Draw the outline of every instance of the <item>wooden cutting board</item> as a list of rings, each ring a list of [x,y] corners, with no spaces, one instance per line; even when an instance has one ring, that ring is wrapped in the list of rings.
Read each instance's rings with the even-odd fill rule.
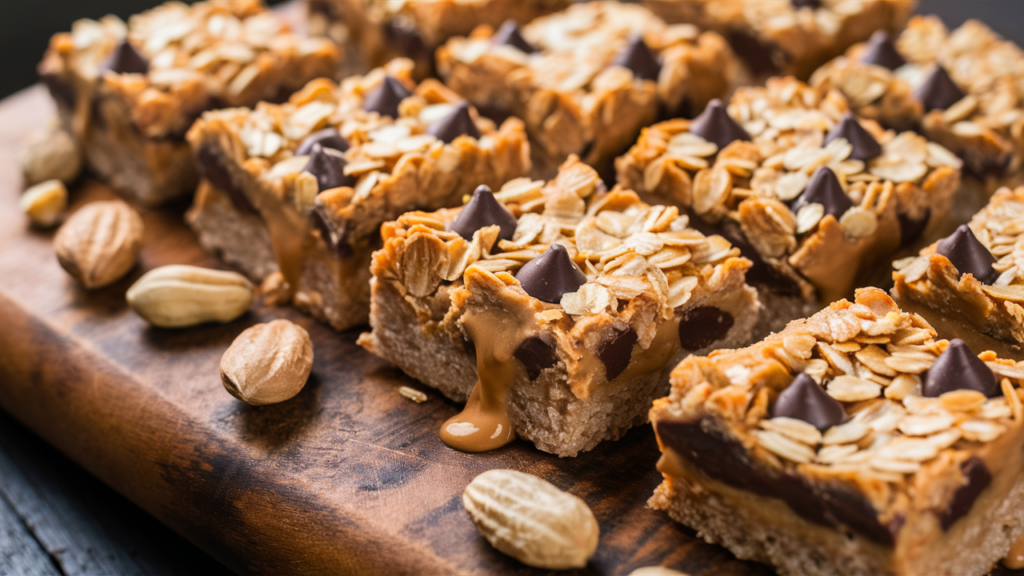
[[[737,561],[724,549],[701,542],[691,532],[645,506],[660,477],[654,467],[659,454],[649,425],[577,458],[560,460],[519,441],[493,453],[470,455],[449,449],[437,438],[440,425],[460,408],[354,345],[359,329],[339,334],[290,309],[258,307],[231,324],[176,330],[151,329],[125,305],[124,292],[144,271],[169,263],[221,266],[202,251],[181,219],[184,206],[164,211],[143,211],[146,233],[140,264],[126,279],[96,292],[80,289],[58,265],[51,246],[52,234],[31,229],[16,207],[22,184],[16,158],[31,131],[44,127],[54,112],[46,92],[37,85],[0,103],[0,405],[85,468],[239,573],[418,573],[529,574],[537,572],[493,550],[477,532],[462,506],[461,491],[478,473],[499,467],[533,473],[585,499],[601,523],[598,553],[581,573],[626,574],[638,567],[661,564],[694,574],[767,574],[763,566]],[[298,397],[279,405],[252,408],[227,395],[219,380],[218,361],[235,336],[250,325],[281,317],[290,318],[311,332],[316,357],[310,381]],[[73,187],[73,207],[113,195],[105,186],[88,179]],[[397,394],[401,384],[425,390],[431,399],[420,406]]]

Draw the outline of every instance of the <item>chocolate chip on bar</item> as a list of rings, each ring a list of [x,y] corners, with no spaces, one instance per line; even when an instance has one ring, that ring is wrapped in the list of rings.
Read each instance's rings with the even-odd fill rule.
[[[845,138],[853,147],[850,157],[856,160],[867,161],[882,154],[882,147],[874,137],[860,123],[852,113],[846,112],[840,121],[827,135],[825,139],[825,145],[838,138]]]
[[[481,134],[470,114],[468,102],[462,101],[455,105],[450,113],[433,124],[427,129],[427,133],[433,135],[443,142],[450,143],[460,136],[465,135],[475,138],[479,138]]]
[[[992,254],[977,238],[967,225],[960,225],[955,232],[937,243],[935,253],[946,257],[961,274],[970,274],[980,282],[984,284],[991,284],[999,274],[993,267],[997,260]]]
[[[919,316],[903,311],[881,289],[858,289],[855,301],[841,300],[750,347],[687,358],[673,370],[671,394],[656,401],[650,415],[663,454],[657,466],[664,478],[648,504],[745,558],[755,554],[781,573],[841,573],[856,559],[856,574],[986,573],[1024,533],[1015,499],[1024,487],[1024,463],[1012,455],[1023,449],[1024,365],[987,351],[977,354],[961,341],[937,339],[934,329]]]
[[[477,187],[470,200],[455,219],[449,229],[466,239],[471,241],[476,231],[487,226],[499,226],[498,240],[512,241],[517,225],[516,218],[502,205],[495,199],[492,191],[486,184]]]
[[[318,144],[324,148],[329,148],[343,152],[347,150],[350,146],[347,140],[340,134],[336,128],[330,127],[315,132],[306,137],[300,144],[295,152],[295,156],[303,156],[311,153],[313,146]]]
[[[384,116],[395,118],[399,117],[398,107],[400,102],[413,94],[399,80],[387,75],[380,84],[371,92],[367,96],[363,104],[363,110],[370,112],[376,112]]]
[[[373,258],[371,332],[360,337],[359,344],[467,407],[442,426],[442,440],[455,448],[472,452],[497,448],[519,436],[552,453],[571,457],[621,433],[643,419],[652,397],[664,392],[663,369],[687,354],[749,340],[758,307],[754,291],[744,281],[749,264],[724,237],[704,235],[688,226],[689,219],[674,207],[648,205],[626,189],[602,190],[596,171],[572,156],[551,181],[512,180],[490,195],[481,190],[463,208],[407,214],[383,227],[384,245]],[[501,238],[504,218],[484,215],[494,201],[515,218],[512,238]],[[422,353],[441,360],[428,366],[418,359]],[[404,317],[401,334],[389,328]]]
[[[624,67],[631,71],[636,78],[647,80],[657,80],[662,67],[657,57],[644,41],[642,37],[637,35],[630,38],[627,44],[612,61],[612,65],[616,65]]]
[[[117,46],[100,68],[101,73],[105,71],[110,71],[119,74],[127,73],[138,74],[146,74],[149,69],[149,62],[132,45],[127,39],[123,39]]]
[[[728,114],[721,100],[716,98],[710,101],[704,111],[690,123],[690,132],[699,136],[705,140],[716,144],[720,150],[735,141],[751,141],[750,135],[734,120]]]
[[[889,33],[883,30],[879,30],[874,32],[864,47],[858,60],[866,64],[872,64],[884,67],[890,70],[894,70],[906,64],[904,57],[900,54]]]
[[[957,102],[967,94],[954,82],[942,65],[936,65],[914,92],[914,96],[923,104],[925,112],[937,109],[945,110]]]
[[[537,48],[524,39],[521,33],[518,23],[513,20],[506,20],[495,34],[492,40],[495,45],[504,46],[511,46],[527,54],[531,54],[537,52]]]

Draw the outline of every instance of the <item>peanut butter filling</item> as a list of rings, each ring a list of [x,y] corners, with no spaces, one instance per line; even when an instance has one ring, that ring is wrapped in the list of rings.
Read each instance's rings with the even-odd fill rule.
[[[1024,537],[1018,539],[1012,544],[1010,549],[1006,556],[1002,562],[1006,567],[1012,570],[1016,570],[1024,568]]]

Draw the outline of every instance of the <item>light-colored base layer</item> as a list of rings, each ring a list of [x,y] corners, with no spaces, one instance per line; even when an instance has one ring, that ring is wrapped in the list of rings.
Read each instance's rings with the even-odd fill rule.
[[[1008,553],[1012,543],[1024,534],[1024,507],[1018,505],[1024,497],[1024,478],[1015,478],[1009,491],[994,486],[982,494],[969,513],[936,539],[898,548],[899,552],[865,540],[858,536],[814,524],[801,519],[779,500],[761,497],[714,482],[667,477],[648,502],[653,509],[666,511],[671,518],[696,530],[699,537],[710,543],[724,546],[739,558],[771,565],[781,574],[866,575],[887,574],[910,575],[952,575],[985,574]]]
[[[259,216],[240,212],[223,193],[204,181],[199,185],[194,203],[185,216],[186,221],[196,234],[200,244],[204,249],[218,256],[221,260],[238,269],[257,284],[269,275],[279,270],[272,248],[267,228]]]
[[[690,352],[680,351],[667,364],[663,371],[643,374],[594,387],[589,398],[583,400],[572,393],[563,366],[542,371],[536,380],[522,379],[511,387],[508,402],[508,412],[518,436],[535,444],[538,449],[568,458],[592,449],[604,440],[617,440],[629,429],[646,421],[652,401],[668,393],[670,371]],[[393,281],[375,278],[371,281],[372,293],[370,323],[373,330],[360,336],[359,344],[378,356],[392,363],[409,375],[459,403],[465,402],[477,380],[475,351],[459,331],[439,329],[438,324],[448,311],[448,297],[444,287],[428,300],[420,299],[424,311],[420,314]],[[736,291],[712,294],[691,301],[692,307],[716,305],[733,313],[736,322],[725,337],[694,354],[704,354],[714,349],[740,347],[753,341],[753,331],[757,317],[753,290],[742,288]],[[734,306],[721,304],[731,300]]]
[[[372,251],[366,248],[354,250],[353,254],[343,259],[336,258],[322,241],[317,241],[316,246],[307,256],[293,303],[301,310],[339,331],[366,324],[368,319],[370,294],[369,280],[371,276],[369,268]]]

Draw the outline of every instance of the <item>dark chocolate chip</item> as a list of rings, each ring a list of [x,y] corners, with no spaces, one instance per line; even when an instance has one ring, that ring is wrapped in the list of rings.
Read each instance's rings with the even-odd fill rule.
[[[379,86],[367,94],[363,106],[364,110],[370,112],[377,112],[384,116],[388,116],[395,118],[399,118],[398,106],[402,100],[412,95],[410,91],[400,82],[396,79],[390,76],[386,76]]]
[[[887,32],[883,30],[878,30],[873,34],[865,45],[861,53],[859,60],[864,63],[881,66],[890,70],[894,70],[906,64],[906,60],[901,55]]]
[[[547,335],[540,336],[532,336],[523,341],[514,351],[513,356],[521,362],[526,370],[530,380],[535,380],[543,370],[555,366],[556,358],[554,346]]]
[[[880,144],[858,121],[852,113],[847,112],[840,121],[828,134],[825,139],[826,144],[837,138],[845,138],[854,148],[849,158],[866,161],[880,155],[882,151]]]
[[[61,79],[57,74],[47,73],[40,76],[41,80],[48,89],[52,97],[56,102],[64,107],[74,109],[77,99],[76,94],[71,84]]]
[[[735,140],[750,141],[751,137],[738,123],[729,116],[721,100],[716,98],[710,101],[702,113],[692,121],[689,128],[690,132],[698,135],[708,141],[713,142],[721,149]]]
[[[854,205],[846,194],[834,172],[826,166],[822,166],[816,169],[804,191],[792,203],[791,208],[794,214],[807,204],[816,203],[823,205],[825,216],[830,214],[838,219],[849,209]]]
[[[821,7],[821,4],[820,0],[791,0],[791,5],[796,9],[807,8],[816,9]]]
[[[432,51],[418,31],[415,23],[402,15],[396,15],[389,19],[383,26],[384,45],[401,55],[406,56],[414,60],[432,59]]]
[[[638,335],[631,327],[616,329],[614,334],[602,343],[598,351],[598,357],[604,365],[606,370],[606,378],[609,382],[619,376],[627,367],[631,359],[631,354],[634,346],[638,340]]]
[[[206,146],[200,146],[196,153],[196,168],[200,175],[211,183],[214,187],[227,194],[236,208],[241,212],[249,214],[257,214],[258,212],[249,200],[240,186],[235,182],[226,166],[220,160],[217,154]]]
[[[946,392],[963,389],[979,391],[989,398],[1001,394],[1001,389],[991,369],[960,339],[951,339],[947,349],[922,376],[922,392],[925,397],[937,397]]]
[[[700,306],[687,311],[681,317],[678,329],[680,344],[684,350],[693,351],[705,348],[725,337],[734,324],[734,319],[730,314],[714,307],[708,306]]]
[[[755,76],[774,75],[780,73],[780,65],[778,60],[787,60],[786,55],[775,44],[762,42],[751,34],[741,31],[729,31],[727,40],[735,52],[740,57]]]
[[[520,29],[516,21],[509,19],[504,22],[492,38],[492,42],[496,45],[506,45],[511,46],[525,53],[530,54],[537,52],[537,48],[528,42],[521,34]]]
[[[563,294],[577,291],[587,280],[585,275],[572,261],[564,246],[557,244],[552,244],[548,250],[539,256],[534,258],[525,264],[516,275],[516,279],[520,282],[522,289],[531,296],[545,302],[552,303],[559,303]]]
[[[898,519],[885,525],[880,522],[873,506],[862,494],[844,489],[836,483],[811,482],[797,473],[788,472],[782,473],[753,464],[747,456],[747,452],[739,442],[710,429],[703,421],[687,422],[664,420],[655,422],[654,426],[658,437],[663,446],[673,451],[706,476],[742,490],[783,501],[794,513],[811,522],[828,527],[845,526],[884,546],[894,546],[902,521]]]
[[[340,259],[346,258],[352,254],[352,248],[345,240],[345,235],[344,231],[339,229],[328,216],[324,213],[325,207],[321,205],[315,205],[310,214],[313,224],[319,231],[322,238],[334,256]]]
[[[346,163],[342,152],[329,148],[325,148],[319,144],[314,143],[310,151],[309,160],[303,170],[310,173],[317,178],[319,192],[342,186],[355,186],[356,179],[343,173]]]
[[[450,230],[457,233],[467,240],[471,240],[476,231],[486,226],[496,225],[500,226],[499,240],[507,240],[511,241],[517,226],[517,220],[503,205],[496,200],[490,188],[484,184],[476,188],[471,199],[462,210],[451,225]]]
[[[629,39],[628,43],[615,57],[612,64],[624,67],[630,70],[636,78],[656,81],[661,71],[661,64],[656,55],[638,34]]]
[[[310,153],[314,144],[318,144],[325,148],[329,148],[345,152],[350,146],[346,139],[340,134],[336,128],[330,127],[312,133],[301,142],[295,153],[298,156],[306,155]]]
[[[128,73],[147,74],[149,67],[149,62],[126,40],[122,40],[108,58],[101,66],[100,73],[108,70],[117,73]]]
[[[947,530],[959,519],[967,514],[982,491],[990,485],[992,480],[991,474],[983,460],[977,457],[972,457],[961,464],[961,469],[966,483],[955,492],[948,507],[941,513],[940,521],[943,531]]]
[[[740,249],[741,255],[751,261],[754,265],[747,271],[746,278],[747,282],[756,287],[778,294],[790,296],[801,296],[800,286],[790,277],[779,271],[776,267],[764,260],[760,253],[749,243],[738,226],[733,229],[726,229],[718,225],[711,224],[701,219],[700,216],[690,210],[686,210],[691,227],[705,235],[719,235],[725,238],[736,247]]]
[[[468,102],[460,101],[449,114],[429,126],[426,132],[446,143],[450,143],[460,136],[465,135],[475,138],[480,138],[481,134],[470,114]]]
[[[830,395],[808,375],[803,373],[798,375],[788,387],[780,393],[771,410],[772,417],[786,417],[793,418],[810,423],[823,432],[829,428],[843,422],[846,417],[846,413],[842,405]]]
[[[977,238],[968,225],[960,225],[951,235],[938,242],[935,253],[945,256],[961,275],[969,273],[982,284],[990,284],[997,279],[999,273],[993,269],[996,259],[992,254]]]
[[[921,237],[930,220],[930,209],[927,209],[923,217],[916,219],[911,219],[907,214],[903,213],[898,214],[897,217],[900,229],[900,243],[901,247],[909,246]]]
[[[945,110],[963,98],[967,95],[953,80],[942,65],[935,64],[933,71],[929,75],[914,91],[913,96],[922,103],[926,112],[936,109]]]

